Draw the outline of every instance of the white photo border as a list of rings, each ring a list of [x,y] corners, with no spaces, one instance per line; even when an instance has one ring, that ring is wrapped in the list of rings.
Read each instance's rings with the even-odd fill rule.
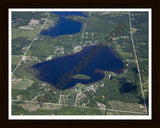
[[[9,15],[8,16],[8,29],[9,27],[8,34],[9,41],[8,54],[8,75],[8,84],[9,82],[8,89],[8,98],[9,96],[8,103],[8,119],[11,120],[54,120],[97,120],[151,120],[152,118],[152,75],[152,9],[150,8],[127,8],[123,9],[119,8],[97,8],[91,9],[93,8],[88,9],[84,8],[68,8],[70,9],[62,8],[55,8],[51,9],[45,8],[9,8],[8,11]],[[62,115],[42,115],[44,116],[38,115],[12,115],[11,105],[11,81],[12,72],[11,71],[11,58],[12,60],[11,53],[11,49],[12,31],[11,22],[12,24],[11,18],[12,20],[12,12],[14,11],[19,12],[24,11],[22,12],[29,11],[37,11],[41,12],[54,11],[84,11],[82,12],[89,11],[99,12],[104,11],[112,11],[116,12],[120,11],[135,12],[144,12],[144,11],[148,12],[149,16],[149,34],[148,32],[149,40],[149,99],[149,114],[147,115],[133,115],[135,116],[129,115],[130,116],[122,115],[110,115],[104,116],[106,115],[87,116],[78,115],[76,116],[68,115],[70,116]]]

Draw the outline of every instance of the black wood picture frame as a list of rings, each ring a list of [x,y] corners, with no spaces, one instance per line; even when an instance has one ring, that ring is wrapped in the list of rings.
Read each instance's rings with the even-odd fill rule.
[[[46,1],[38,0],[39,1],[33,0],[2,0],[1,3],[0,13],[1,37],[0,47],[1,59],[0,63],[1,73],[0,96],[1,94],[0,101],[0,121],[4,128],[17,128],[21,127],[25,128],[29,128],[34,127],[32,128],[40,127],[38,128],[65,127],[73,127],[77,128],[84,127],[89,127],[93,128],[102,127],[115,128],[119,127],[126,128],[130,127],[151,128],[156,128],[160,126],[160,89],[159,74],[160,70],[159,65],[159,46],[160,38],[159,34],[160,22],[160,2],[157,0],[134,0],[130,1],[124,0],[44,0]],[[152,120],[9,120],[8,117],[8,38],[8,8],[151,8],[152,10]]]

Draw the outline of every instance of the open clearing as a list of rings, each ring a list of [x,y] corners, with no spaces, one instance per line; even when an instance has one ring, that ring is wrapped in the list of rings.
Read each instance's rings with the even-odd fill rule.
[[[28,109],[30,111],[36,111],[38,109],[43,109],[52,110],[56,110],[61,108],[61,106],[59,106],[52,104],[45,104],[41,107],[39,107],[41,106],[36,103],[25,103],[23,104],[19,104],[19,106],[20,106],[27,110]]]
[[[12,55],[12,63],[13,65],[17,65],[20,60],[22,57],[22,55],[17,55],[19,56],[15,55]]]
[[[26,89],[26,88],[31,86],[32,85],[34,81],[31,80],[26,78],[20,79],[15,78],[15,79],[12,83],[12,88],[15,89]]]
[[[116,109],[128,111],[140,112],[145,113],[145,111],[144,106],[141,105],[137,103],[127,103],[119,101],[113,101],[115,100],[111,101],[108,102],[112,109]]]
[[[37,34],[41,26],[40,25],[36,25],[38,26],[35,26],[33,30],[25,29],[14,29],[13,27],[12,34],[12,39],[14,39],[18,37],[28,37],[29,40],[33,40],[34,38]]]

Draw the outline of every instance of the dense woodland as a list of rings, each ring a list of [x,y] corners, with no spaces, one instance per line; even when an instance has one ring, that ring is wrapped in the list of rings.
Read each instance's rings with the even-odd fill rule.
[[[25,50],[21,49],[27,46],[32,42],[26,38],[28,37],[19,37],[17,38],[12,40],[12,55],[19,55],[23,54],[23,51]]]
[[[17,27],[21,26],[28,25],[28,24],[32,18],[39,20],[42,18],[43,18],[43,16],[44,14],[40,12],[12,12],[12,27]]]

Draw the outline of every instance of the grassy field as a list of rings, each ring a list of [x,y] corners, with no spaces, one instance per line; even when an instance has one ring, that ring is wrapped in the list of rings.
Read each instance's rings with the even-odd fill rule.
[[[39,30],[41,26],[42,25],[39,25],[35,26],[33,30],[19,29],[17,29],[13,28],[12,31],[12,39],[14,39],[18,37],[28,37],[29,40],[33,40],[36,35],[37,35]]]
[[[125,112],[113,111],[108,111],[107,110],[106,115],[142,115],[144,114],[135,113]]]
[[[17,55],[12,55],[12,63],[13,65],[17,65],[22,57],[22,55],[16,56]]]
[[[31,80],[26,78],[18,78],[20,79],[15,78],[15,81],[12,82],[12,88],[15,89],[26,89],[26,88],[31,86],[32,85],[34,81]]]
[[[108,101],[109,104],[112,109],[120,110],[129,111],[137,112],[141,112],[144,113],[142,112],[146,113],[145,112],[144,106],[137,103],[127,103],[119,101]]]
[[[43,105],[41,108],[39,104],[35,103],[25,103],[23,104],[19,104],[19,106],[20,106],[27,110],[28,109],[30,111],[36,111],[37,109],[41,109],[44,110],[42,109],[52,110],[56,110],[61,109],[61,106],[60,105],[48,104],[43,104]]]
[[[67,106],[63,106],[61,109],[57,110],[56,110],[53,112],[57,115],[105,115],[105,111],[104,110],[100,110],[92,108],[87,108],[75,107]]]

